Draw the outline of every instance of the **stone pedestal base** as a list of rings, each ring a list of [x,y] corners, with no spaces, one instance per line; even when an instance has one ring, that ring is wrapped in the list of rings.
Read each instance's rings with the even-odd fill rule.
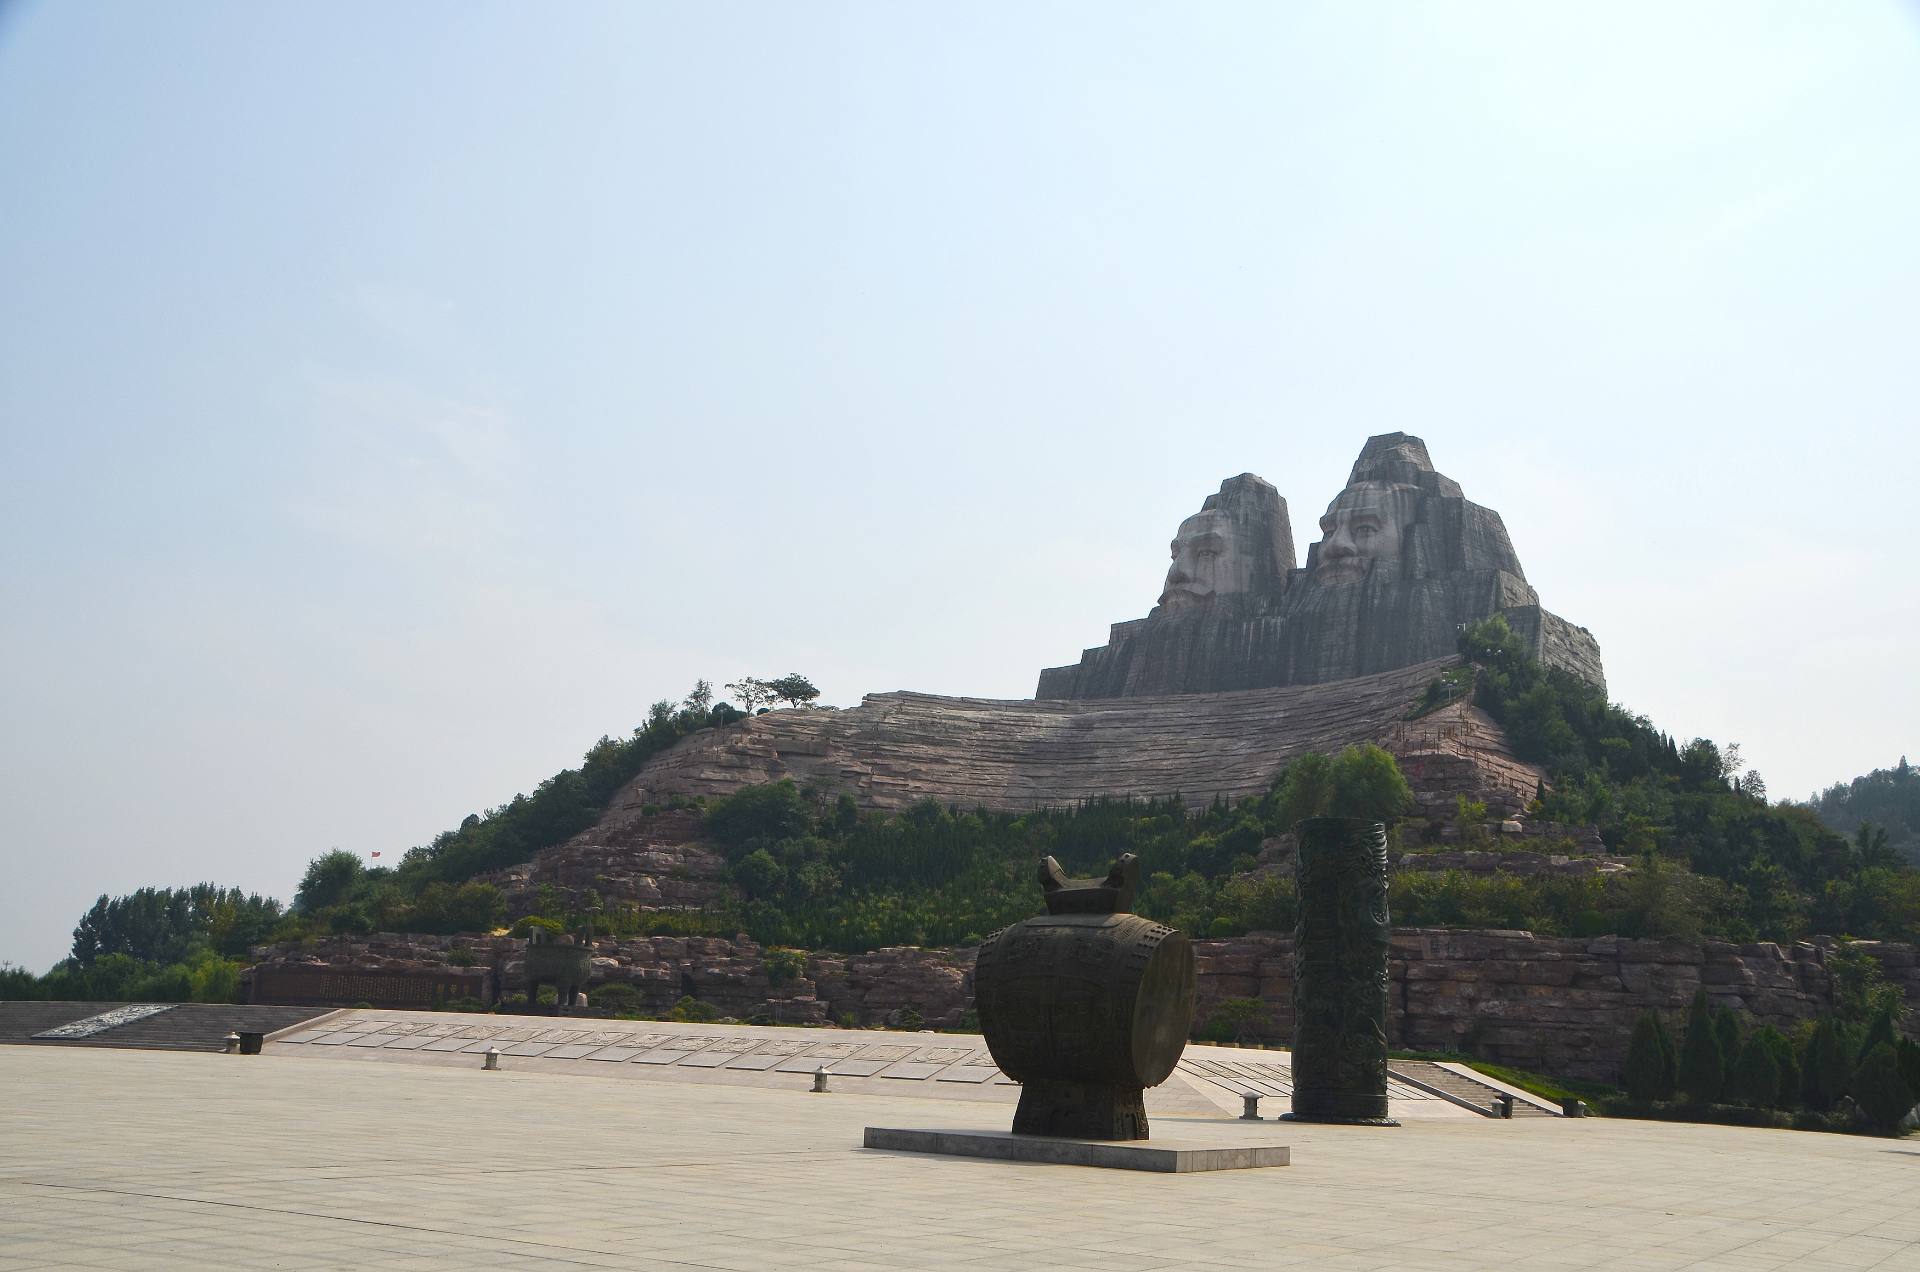
[[[1315,1090],[1296,1086],[1293,1095],[1291,1112],[1281,1115],[1284,1121],[1383,1126],[1399,1126],[1398,1122],[1390,1117],[1387,1097],[1369,1092]]]
[[[1110,1141],[1147,1140],[1148,1124],[1141,1087],[1035,1079],[1024,1083],[1012,1127],[1015,1135],[1047,1136]]]
[[[1290,1163],[1290,1148],[1284,1145],[1245,1142],[1240,1135],[1224,1136],[1220,1142],[1165,1141],[1158,1143],[1119,1143],[1084,1139],[1021,1135],[992,1131],[932,1130],[866,1127],[863,1144],[870,1149],[1174,1173],[1284,1166]]]

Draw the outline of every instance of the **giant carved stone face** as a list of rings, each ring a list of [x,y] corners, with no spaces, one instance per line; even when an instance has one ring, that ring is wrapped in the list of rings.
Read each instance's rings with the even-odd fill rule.
[[[1377,482],[1363,482],[1348,487],[1331,504],[1319,523],[1324,536],[1316,550],[1314,577],[1323,583],[1342,584],[1365,578],[1374,560],[1396,558],[1401,554],[1403,527],[1410,511],[1405,488]]]
[[[1255,562],[1249,545],[1241,543],[1235,520],[1219,510],[1206,510],[1183,520],[1171,545],[1173,560],[1158,604],[1171,611],[1203,604],[1215,595],[1244,592],[1251,588]]]

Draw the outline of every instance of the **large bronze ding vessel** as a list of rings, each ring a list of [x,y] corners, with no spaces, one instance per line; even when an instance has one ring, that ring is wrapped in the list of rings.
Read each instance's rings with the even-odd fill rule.
[[[1387,902],[1386,826],[1380,822],[1319,816],[1298,823],[1296,871],[1298,906],[1295,951],[1292,1120],[1394,1125],[1388,1114],[1386,1032],[1390,925]]]
[[[1104,881],[1069,881],[1051,856],[1041,863],[1040,877],[1049,913],[1010,926],[987,940],[980,949],[975,974],[977,1007],[983,1033],[996,1064],[1023,1087],[1013,1125],[1014,1133],[1106,1140],[1147,1139],[1144,1091],[1169,1077],[1183,1052],[1193,1015],[1196,970],[1190,943],[1183,933],[1129,912],[1139,872],[1135,857],[1123,854]]]

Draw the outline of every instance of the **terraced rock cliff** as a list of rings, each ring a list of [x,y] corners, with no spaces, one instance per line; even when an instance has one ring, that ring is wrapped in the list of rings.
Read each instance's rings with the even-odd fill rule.
[[[864,807],[895,810],[925,798],[969,808],[1020,811],[1103,797],[1183,796],[1197,802],[1262,793],[1287,761],[1308,750],[1330,752],[1358,742],[1378,743],[1398,754],[1422,804],[1450,810],[1456,793],[1470,794],[1509,816],[1531,799],[1544,774],[1513,757],[1497,724],[1462,702],[1410,722],[1408,718],[1429,684],[1460,659],[1445,659],[1334,683],[1221,693],[1087,701],[978,699],[900,692],[870,695],[855,709],[776,711],[690,737],[650,762],[613,801],[604,820],[586,837],[616,835],[644,810],[675,796],[722,796],[747,785],[787,778],[850,794]]]

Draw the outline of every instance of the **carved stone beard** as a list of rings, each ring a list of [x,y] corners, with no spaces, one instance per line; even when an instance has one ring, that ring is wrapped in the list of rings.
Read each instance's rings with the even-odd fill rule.
[[[1171,546],[1173,559],[1158,604],[1170,611],[1193,608],[1211,601],[1214,596],[1247,592],[1251,587],[1255,561],[1245,549],[1233,518],[1218,510],[1205,510],[1184,520]]]
[[[1341,585],[1365,578],[1376,560],[1395,560],[1401,556],[1405,530],[1412,518],[1412,488],[1380,482],[1360,482],[1345,489],[1333,501],[1319,523],[1324,536],[1313,551],[1313,577],[1324,585]]]

